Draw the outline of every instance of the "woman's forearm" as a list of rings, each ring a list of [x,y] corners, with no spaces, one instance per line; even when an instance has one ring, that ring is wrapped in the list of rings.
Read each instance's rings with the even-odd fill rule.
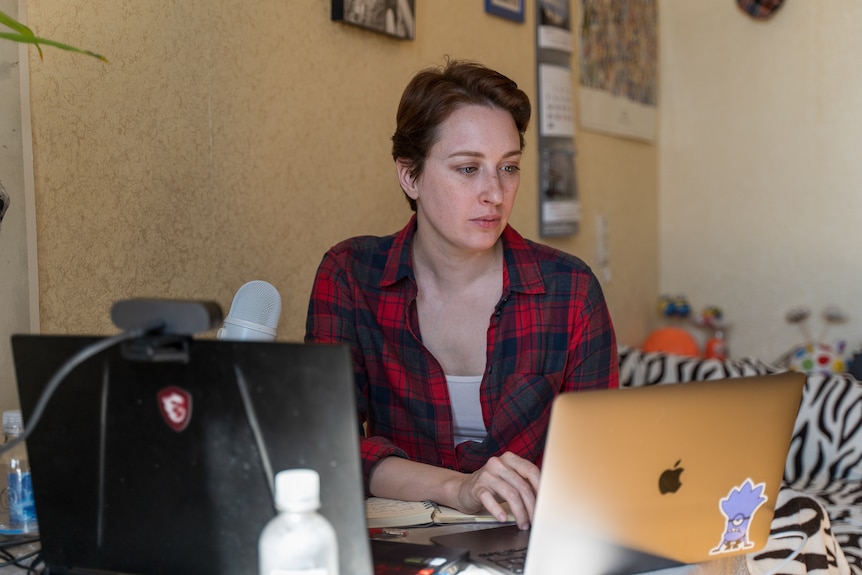
[[[459,488],[466,476],[460,472],[413,461],[395,456],[382,459],[371,472],[369,488],[374,496],[414,501],[430,500],[457,509],[461,507],[458,498]],[[480,510],[461,510],[465,512],[476,512]]]

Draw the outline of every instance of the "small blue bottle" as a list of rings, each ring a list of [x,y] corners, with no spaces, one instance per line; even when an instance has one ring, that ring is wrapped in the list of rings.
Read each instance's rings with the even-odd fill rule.
[[[12,534],[37,533],[38,527],[32,482],[26,447],[22,442],[3,453],[0,459],[0,482],[3,486],[0,496],[0,507],[2,511],[0,518],[0,534]],[[23,420],[20,410],[3,411],[2,420],[6,446],[23,433]]]

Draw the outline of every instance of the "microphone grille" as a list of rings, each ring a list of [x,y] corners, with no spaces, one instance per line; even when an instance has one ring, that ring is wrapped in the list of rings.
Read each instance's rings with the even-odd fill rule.
[[[281,311],[281,298],[276,288],[268,282],[260,280],[253,280],[241,286],[235,295],[228,316],[234,318],[276,329]]]

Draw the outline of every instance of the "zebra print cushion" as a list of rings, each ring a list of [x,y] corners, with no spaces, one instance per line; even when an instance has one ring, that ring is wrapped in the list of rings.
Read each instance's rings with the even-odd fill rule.
[[[822,503],[826,509],[831,520],[833,532],[837,541],[843,550],[854,574],[858,575],[862,574],[862,482],[855,480],[836,480],[826,486],[815,491],[806,491],[806,493],[813,493],[816,499]]]
[[[806,490],[817,489],[836,480],[849,480],[862,481],[862,384],[849,374],[827,376],[813,374],[808,376],[797,420],[792,444],[785,473],[785,480],[796,488]]]
[[[643,352],[635,348],[619,347],[620,371],[620,387],[635,387],[659,384],[768,374],[782,371],[777,368],[751,358],[746,358],[739,360],[723,360],[671,355],[659,352]]]
[[[814,514],[810,520],[829,528],[824,533],[838,542],[854,575],[862,575],[862,383],[847,374],[827,376],[811,374],[807,379],[786,464],[784,479],[789,492],[815,499],[817,503],[803,505],[798,497],[788,504],[799,509],[791,513],[782,508],[780,517]],[[619,351],[620,361],[620,387],[630,387],[774,373],[783,370],[755,359],[721,360],[678,356],[655,352],[645,353],[635,348],[621,347]],[[828,569],[832,560],[828,554],[813,552],[805,559],[810,573],[843,573]],[[780,548],[786,545],[785,558],[798,543],[791,540],[777,540],[769,544]],[[825,515],[817,520],[816,507],[825,508]],[[827,571],[812,570],[815,563],[822,564]],[[791,573],[807,571],[785,571]]]
[[[831,575],[850,575],[851,571],[841,547],[833,536],[829,518],[822,505],[806,494],[800,493],[788,488],[783,488],[779,493],[769,539],[765,547],[759,551],[746,555],[746,561],[749,572],[753,575],[769,573],[777,569],[780,573],[788,575],[804,574]]]

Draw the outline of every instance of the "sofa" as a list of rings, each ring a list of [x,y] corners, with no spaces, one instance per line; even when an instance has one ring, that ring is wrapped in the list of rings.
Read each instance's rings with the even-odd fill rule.
[[[820,575],[862,575],[862,383],[849,374],[808,374],[785,468],[784,479],[772,525],[772,534],[766,548],[747,557],[749,571],[754,574],[768,573],[798,549],[802,550],[781,569],[780,573],[814,573]],[[642,351],[636,348],[620,346],[620,386],[624,388],[777,373],[783,369],[752,358],[718,360]],[[803,546],[801,537],[794,539],[791,533],[800,531],[808,536]]]

